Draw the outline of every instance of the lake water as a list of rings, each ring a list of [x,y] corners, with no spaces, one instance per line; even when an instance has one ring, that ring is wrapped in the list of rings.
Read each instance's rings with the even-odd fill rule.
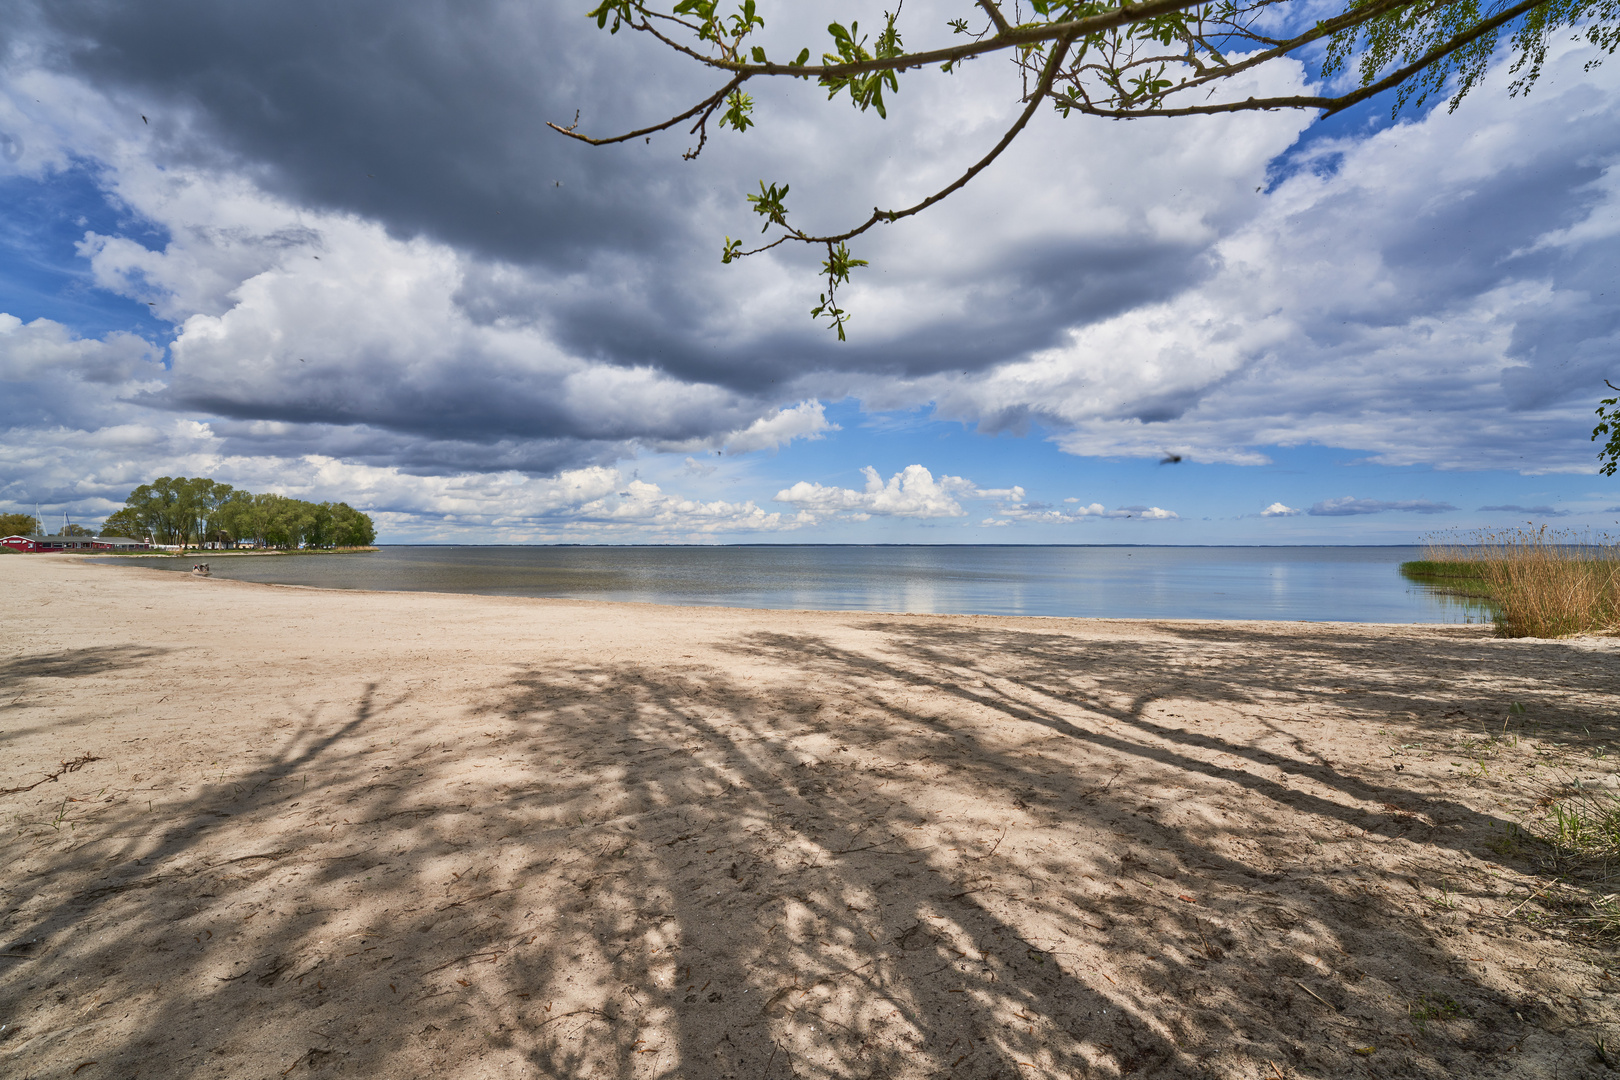
[[[762,608],[1087,617],[1316,620],[1370,622],[1488,622],[1486,609],[1407,581],[1397,572],[1399,563],[1421,556],[1417,547],[804,546],[562,547],[399,546],[358,554],[275,556],[189,555],[183,558],[118,558],[103,561],[188,572],[192,562],[207,558],[215,576],[239,580],[345,589],[440,592]]]

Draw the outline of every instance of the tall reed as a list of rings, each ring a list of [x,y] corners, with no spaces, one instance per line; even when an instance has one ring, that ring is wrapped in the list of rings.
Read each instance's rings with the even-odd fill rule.
[[[1425,546],[1425,560],[1474,567],[1498,609],[1495,619],[1500,633],[1508,637],[1563,637],[1571,634],[1620,631],[1620,545],[1608,537],[1554,530],[1545,525],[1499,530],[1481,530],[1464,542],[1430,540]]]

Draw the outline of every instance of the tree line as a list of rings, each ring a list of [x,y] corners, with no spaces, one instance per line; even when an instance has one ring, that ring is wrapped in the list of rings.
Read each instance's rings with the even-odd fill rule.
[[[228,547],[249,544],[259,547],[288,549],[366,546],[375,542],[375,525],[369,516],[343,502],[314,503],[271,493],[252,493],[208,478],[162,477],[131,492],[124,507],[110,516],[103,525],[102,535],[151,540],[159,544],[185,546],[219,544]]]

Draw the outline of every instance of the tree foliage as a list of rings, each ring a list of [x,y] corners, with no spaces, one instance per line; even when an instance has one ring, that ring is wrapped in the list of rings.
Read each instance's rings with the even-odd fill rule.
[[[0,514],[0,536],[23,535],[28,535],[42,532],[42,527],[38,519],[33,514],[21,513]]]
[[[209,542],[233,547],[247,542],[259,547],[290,549],[365,546],[375,541],[375,527],[370,517],[342,502],[314,503],[271,493],[254,494],[208,478],[162,477],[131,492],[124,508],[108,518],[103,534],[139,538],[150,537],[159,544],[187,546]]]
[[[1612,397],[1601,400],[1596,412],[1599,422],[1594,429],[1591,437],[1593,442],[1607,435],[1607,443],[1599,451],[1600,472],[1604,475],[1613,477],[1620,466],[1620,398]],[[1620,390],[1606,380],[1606,384],[1612,389]]]
[[[104,522],[101,528],[101,535],[111,537],[120,537],[132,539],[142,539],[148,534],[143,529],[138,515],[132,509],[125,507],[110,515]]]
[[[687,124],[698,142],[684,156],[694,159],[707,144],[710,123],[742,133],[759,124],[747,86],[761,79],[811,80],[829,96],[885,118],[904,77],[927,68],[951,74],[967,61],[998,54],[1011,58],[1023,107],[996,143],[950,183],[910,206],[875,208],[867,219],[836,231],[805,229],[789,221],[788,184],[762,181],[749,203],[772,238],[752,247],[727,236],[721,254],[725,264],[793,241],[823,248],[825,288],[812,312],[844,339],[848,312],[837,305],[836,292],[865,261],[853,257],[847,244],[874,227],[920,213],[966,185],[1013,143],[1039,108],[1111,118],[1171,117],[1284,108],[1311,109],[1325,116],[1392,89],[1394,113],[1448,92],[1452,110],[1479,83],[1504,34],[1508,35],[1514,96],[1528,91],[1541,75],[1550,44],[1563,32],[1584,40],[1594,49],[1589,68],[1620,46],[1620,0],[1341,0],[1337,11],[1312,0],[1013,0],[959,0],[961,15],[931,29],[958,40],[911,50],[904,45],[899,3],[874,32],[863,32],[858,22],[828,24],[829,47],[814,64],[810,45],[798,49],[792,60],[771,59],[760,41],[766,18],[758,0],[726,8],[719,0],[602,0],[588,14],[602,29],[647,34],[687,60],[712,70],[723,82],[714,92],[669,119],[619,135],[593,138],[577,131],[578,122],[553,129],[595,146],[623,142]],[[1292,57],[1314,65],[1321,74],[1320,93],[1240,99],[1221,90],[1225,80]]]

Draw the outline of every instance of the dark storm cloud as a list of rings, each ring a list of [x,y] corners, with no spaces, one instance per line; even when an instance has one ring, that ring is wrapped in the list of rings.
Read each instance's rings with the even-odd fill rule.
[[[1404,320],[1440,298],[1469,297],[1487,291],[1508,275],[1533,278],[1569,272],[1563,252],[1543,250],[1523,253],[1537,236],[1567,226],[1584,216],[1600,199],[1588,186],[1602,174],[1592,160],[1620,152],[1620,132],[1591,131],[1600,141],[1577,152],[1525,159],[1425,207],[1420,217],[1403,222],[1385,219],[1390,228],[1382,248],[1383,257],[1403,288],[1380,305],[1380,313],[1392,323]]]
[[[204,386],[195,388],[180,379],[169,391],[136,397],[138,403],[207,413],[237,420],[283,421],[300,424],[365,425],[429,439],[487,444],[509,439],[601,441],[641,439],[677,442],[716,434],[716,422],[729,418],[734,428],[754,418],[755,409],[717,407],[706,401],[684,409],[636,411],[574,406],[552,394],[550,380],[527,380],[519,373],[481,373],[470,363],[465,370],[445,369],[444,378],[413,387],[383,380],[385,373],[374,368],[327,375],[311,393],[285,381],[278,390],[260,385],[258,394]]]
[[[1375,251],[1387,288],[1360,294],[1351,291],[1322,305],[1317,319],[1301,325],[1314,344],[1326,348],[1353,347],[1370,332],[1399,327],[1426,316],[1446,319],[1496,289],[1513,282],[1543,282],[1561,294],[1555,301],[1540,295],[1494,301],[1512,330],[1505,356],[1520,363],[1502,372],[1500,386],[1508,409],[1532,410],[1594,396],[1620,342],[1620,304],[1612,283],[1620,262],[1614,243],[1537,243],[1540,239],[1571,228],[1612,200],[1613,192],[1602,181],[1605,165],[1620,156],[1620,128],[1612,123],[1613,106],[1597,88],[1578,84],[1560,88],[1557,111],[1580,135],[1555,141],[1540,131],[1524,133],[1525,149],[1499,163],[1480,152],[1475,160],[1436,162],[1437,175],[1405,197],[1391,190],[1408,179],[1389,176],[1390,184],[1369,184],[1317,202],[1288,220],[1291,230],[1321,236],[1327,254],[1355,255],[1360,247]],[[1507,104],[1475,96],[1455,115],[1388,130],[1380,137],[1388,147],[1420,147],[1440,134],[1422,127],[1467,125],[1472,110],[1506,113],[1505,123],[1524,123],[1512,110],[1547,106],[1554,89],[1543,85],[1532,100]],[[1441,354],[1411,376],[1428,384],[1422,390],[1410,380],[1381,384],[1377,393],[1413,394],[1440,403],[1456,388],[1456,370]],[[1341,388],[1321,387],[1337,409],[1345,406]]]
[[[560,345],[581,358],[620,365],[654,365],[679,378],[765,396],[809,372],[913,376],[948,370],[973,371],[1052,345],[1067,328],[1167,298],[1208,272],[1199,245],[1130,236],[1107,242],[1032,244],[989,265],[966,261],[956,270],[965,291],[958,301],[897,338],[869,319],[852,345],[841,346],[809,320],[768,326],[740,340],[716,340],[739,297],[707,294],[687,266],[714,263],[718,238],[697,227],[689,210],[721,192],[745,214],[737,179],[709,154],[691,166],[678,160],[685,132],[623,147],[592,149],[570,142],[543,126],[586,106],[591,130],[606,132],[663,115],[708,88],[708,77],[625,34],[610,40],[566,0],[535,6],[484,0],[363,0],[337,5],[309,0],[220,4],[207,0],[60,0],[34,5],[13,0],[15,36],[49,44],[50,63],[139,105],[152,118],[160,156],[248,170],[263,187],[299,205],[353,213],[383,223],[395,237],[428,236],[477,257],[516,263],[540,275],[525,288],[479,280],[475,267],[456,299],[476,322],[514,316],[544,320]],[[241,404],[181,394],[185,405],[299,421],[395,423],[374,413],[351,417],[316,402]],[[586,286],[563,293],[547,284],[557,273],[582,275]],[[801,256],[807,312],[817,256]],[[487,402],[497,431],[515,430],[495,397]],[[422,430],[403,401],[399,430]],[[559,437],[579,434],[563,423],[543,430]]]
[[[10,5],[47,34],[57,65],[145,106],[173,156],[232,157],[255,167],[266,187],[302,204],[349,211],[384,222],[402,235],[424,234],[502,259],[565,266],[606,245],[644,250],[667,239],[670,217],[660,209],[684,174],[668,168],[670,147],[638,155],[590,152],[544,127],[547,120],[567,120],[586,99],[606,125],[628,118],[634,105],[597,72],[594,27],[565,4],[523,5],[486,0],[355,0],[340,4],[303,0],[222,4],[206,0],[160,0],[139,4],[93,0],[54,0],[44,5]],[[640,70],[632,84],[656,96],[697,88],[664,84]]]
[[[1413,500],[1391,501],[1344,497],[1317,502],[1308,510],[1308,514],[1315,516],[1349,516],[1373,514],[1391,511],[1402,511],[1423,514],[1431,514],[1455,511],[1456,507],[1446,503],[1427,500]]]
[[[1168,299],[1208,274],[1211,264],[1200,246],[1143,239],[1126,242],[1079,241],[1060,246],[1040,243],[992,264],[970,263],[961,269],[971,280],[941,282],[945,289],[955,285],[963,297],[937,316],[896,336],[863,312],[856,313],[858,331],[844,344],[808,320],[740,341],[717,344],[707,331],[728,304],[746,304],[746,297],[724,296],[695,300],[681,282],[650,271],[631,290],[619,289],[553,304],[548,322],[558,343],[576,354],[626,365],[654,364],[682,380],[719,383],[744,392],[766,394],[808,371],[906,377],[953,371],[972,372],[1057,344],[1068,328],[1105,319],[1140,306]],[[808,259],[802,280],[814,281]]]
[[[608,465],[629,455],[633,449],[622,442],[558,438],[528,439],[501,438],[474,440],[423,437],[361,425],[258,423],[230,419],[216,421],[211,425],[225,455],[295,459],[311,453],[380,468],[392,467],[411,475],[428,476],[515,471],[544,476],[593,465]]]

